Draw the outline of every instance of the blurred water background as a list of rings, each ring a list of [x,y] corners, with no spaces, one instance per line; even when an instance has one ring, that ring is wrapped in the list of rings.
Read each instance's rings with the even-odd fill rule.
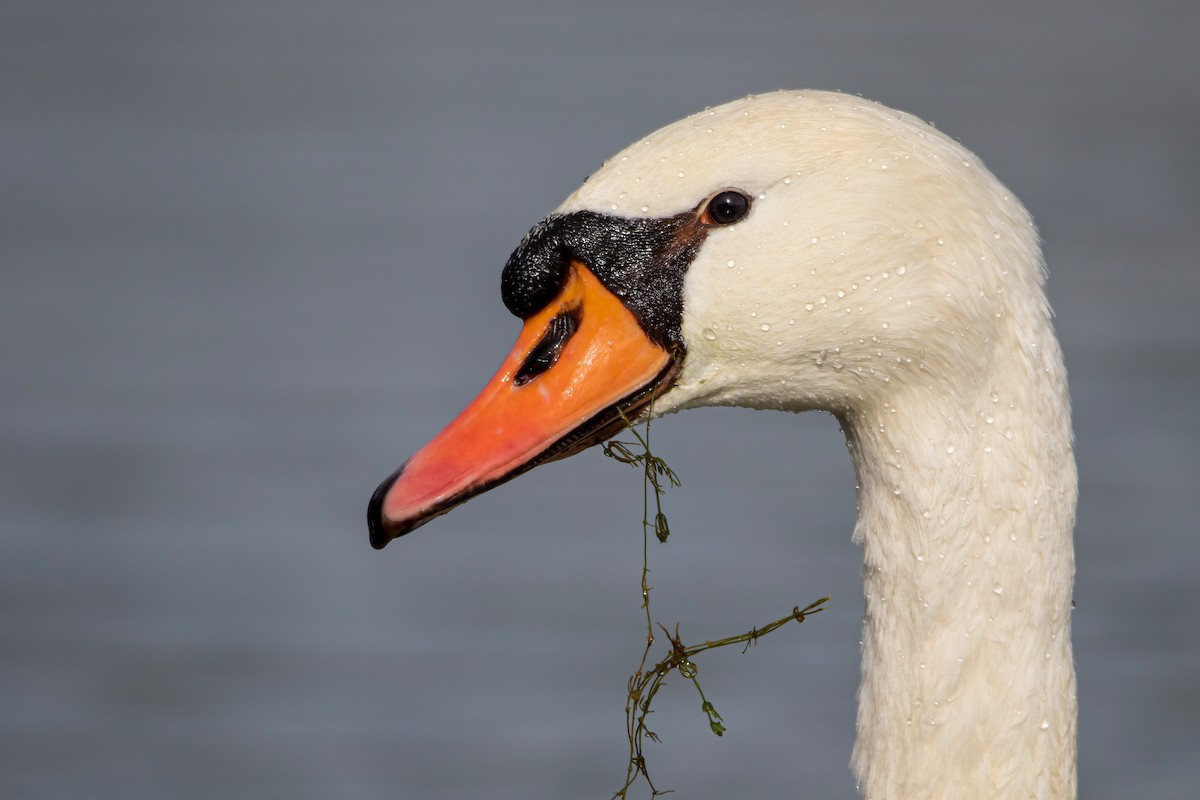
[[[1081,696],[1080,779],[1084,798],[1195,798],[1200,775],[1198,455],[1200,178],[1200,6],[1193,2],[640,3],[473,3],[6,0],[0,10],[0,790],[3,798],[606,798],[622,781],[624,684],[640,653],[638,476],[594,452],[534,472],[378,553],[367,546],[364,509],[373,487],[471,398],[507,351],[519,326],[498,301],[498,271],[521,236],[603,160],[640,135],[693,111],[758,90],[815,87],[854,91],[932,120],[975,150],[1033,211],[1046,241],[1052,297],[1072,379],[1081,475],[1075,637]],[[652,552],[655,615],[695,640],[733,633],[831,593],[829,612],[774,635],[745,656],[722,650],[701,663],[704,686],[730,728],[723,740],[710,735],[690,687],[675,685],[661,698],[652,768],[680,797],[849,797],[861,600],[851,467],[832,417],[711,410],[670,417],[653,428],[658,446],[685,481],[668,499],[674,538]]]

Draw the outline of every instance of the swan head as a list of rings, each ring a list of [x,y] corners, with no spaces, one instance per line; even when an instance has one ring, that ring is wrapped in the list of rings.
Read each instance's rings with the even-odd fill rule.
[[[379,547],[468,499],[539,464],[571,455],[612,435],[636,415],[712,404],[799,410],[818,408],[849,416],[913,388],[953,391],[985,374],[1002,335],[1046,314],[1038,237],[1025,210],[969,151],[914,117],[859,98],[827,92],[775,92],[712,108],[663,128],[610,159],[555,211],[531,230],[507,262],[502,277],[503,302],[525,322],[517,344],[480,396],[448,427],[378,488],[368,511],[372,545]]]

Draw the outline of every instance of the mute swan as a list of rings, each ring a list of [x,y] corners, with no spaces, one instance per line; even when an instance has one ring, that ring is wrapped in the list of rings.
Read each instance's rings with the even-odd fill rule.
[[[868,798],[1075,798],[1076,696],[1069,632],[1076,481],[1066,377],[1043,289],[1044,271],[1036,231],[1026,211],[968,150],[913,117],[855,97],[807,90],[766,94],[713,108],[661,129],[612,158],[524,239],[503,269],[502,300],[524,323],[516,345],[487,386],[459,417],[379,487],[368,510],[371,544],[378,548],[460,503],[533,467],[583,450],[622,427],[615,409],[661,413],[708,405],[830,411],[840,419],[858,476],[858,514],[853,539],[862,547],[865,594],[857,738],[851,761],[861,795]]]

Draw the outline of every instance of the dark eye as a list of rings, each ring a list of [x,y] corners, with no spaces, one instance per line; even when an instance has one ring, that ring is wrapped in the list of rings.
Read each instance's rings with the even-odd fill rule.
[[[750,199],[745,195],[739,192],[730,190],[721,192],[710,200],[702,215],[702,220],[705,224],[716,225],[726,225],[734,223],[745,217],[750,207]]]

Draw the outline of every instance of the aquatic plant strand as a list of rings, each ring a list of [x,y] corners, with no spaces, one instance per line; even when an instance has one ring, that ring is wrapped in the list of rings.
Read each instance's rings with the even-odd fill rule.
[[[606,456],[643,470],[643,559],[641,581],[642,607],[646,621],[645,646],[637,669],[629,678],[626,705],[626,719],[629,753],[625,783],[612,797],[626,800],[628,792],[640,776],[647,782],[653,798],[671,791],[657,789],[651,778],[644,753],[645,738],[656,742],[660,739],[647,725],[647,716],[652,713],[651,704],[670,673],[675,671],[692,682],[701,699],[701,710],[706,715],[711,731],[719,737],[725,732],[722,717],[705,695],[698,680],[698,669],[692,657],[708,650],[743,643],[743,654],[761,637],[771,633],[791,621],[803,622],[807,616],[822,611],[829,598],[824,597],[803,608],[794,607],[791,613],[765,625],[737,635],[693,645],[683,645],[677,622],[673,633],[660,623],[659,627],[670,643],[670,649],[664,658],[648,669],[647,664],[651,648],[656,640],[650,607],[648,552],[649,535],[652,530],[660,543],[666,543],[670,534],[669,524],[662,507],[662,498],[667,488],[681,486],[677,473],[650,451],[649,411],[641,433],[620,409],[618,411],[636,442],[608,441],[602,448]],[[650,513],[651,492],[653,496],[655,512],[652,519]]]

